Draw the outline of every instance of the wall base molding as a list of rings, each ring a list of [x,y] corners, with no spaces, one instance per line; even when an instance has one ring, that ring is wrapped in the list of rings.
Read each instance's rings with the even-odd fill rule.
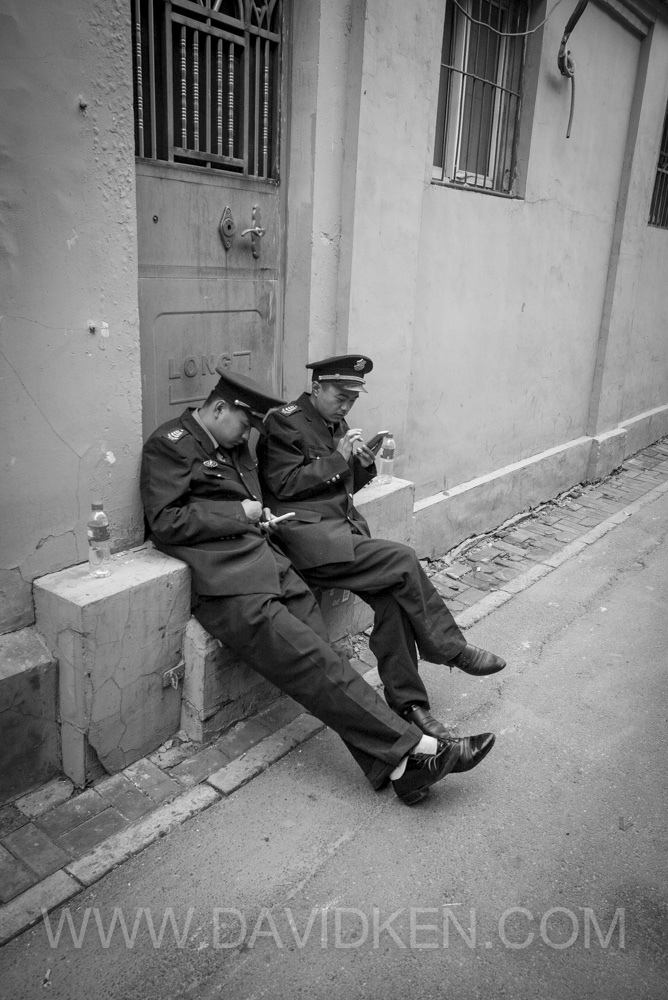
[[[618,427],[595,436],[583,436],[416,502],[413,509],[414,525],[414,546],[420,558],[437,558],[469,537],[493,530],[513,515],[546,501],[582,482],[599,480],[611,474],[624,460],[668,434],[668,404],[645,412],[620,423]]]

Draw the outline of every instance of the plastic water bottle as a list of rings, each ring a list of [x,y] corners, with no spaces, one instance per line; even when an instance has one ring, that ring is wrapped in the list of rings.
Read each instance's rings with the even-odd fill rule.
[[[111,559],[109,521],[101,503],[93,503],[91,507],[91,514],[87,523],[89,552],[89,571],[90,575],[97,578],[110,576],[111,570]]]
[[[379,456],[379,460],[377,482],[381,484],[388,484],[392,482],[395,450],[395,442],[391,433],[384,436]]]

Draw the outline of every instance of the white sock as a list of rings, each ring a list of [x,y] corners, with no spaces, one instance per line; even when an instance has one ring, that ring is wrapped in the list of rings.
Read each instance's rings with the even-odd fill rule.
[[[420,753],[428,755],[433,755],[437,753],[438,745],[436,738],[424,734],[418,744],[413,748],[412,752],[416,753]],[[408,758],[406,755],[400,762],[390,775],[390,780],[396,780],[402,776],[405,770]]]

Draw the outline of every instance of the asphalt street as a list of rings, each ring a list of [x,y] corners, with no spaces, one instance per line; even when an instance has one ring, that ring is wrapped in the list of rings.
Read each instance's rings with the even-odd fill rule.
[[[498,738],[490,757],[472,773],[448,777],[416,808],[406,808],[390,790],[374,794],[334,733],[324,731],[229,797],[169,834],[9,944],[0,952],[0,995],[6,999],[120,1000],[344,998],[348,1000],[498,1000],[576,1000],[658,1000],[668,995],[667,673],[668,621],[668,497],[665,493],[572,559],[470,629],[470,640],[507,656],[505,672],[477,680],[439,666],[423,665],[435,714],[465,733],[493,730]]]

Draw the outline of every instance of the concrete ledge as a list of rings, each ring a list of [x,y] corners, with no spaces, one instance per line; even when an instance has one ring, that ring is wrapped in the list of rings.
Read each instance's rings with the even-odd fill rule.
[[[621,466],[624,460],[668,435],[668,403],[622,422],[617,427],[594,437],[584,436],[457,486],[450,490],[417,501],[414,506],[413,544],[419,557],[434,558],[442,555],[467,538],[492,530],[515,514],[552,498],[579,483],[602,479]]]
[[[668,434],[668,403],[643,413],[620,423],[620,428],[626,432],[626,436],[624,457],[628,457],[647,447]]]
[[[57,703],[58,679],[57,661],[46,646],[35,627],[29,627],[0,637],[0,804],[57,775],[61,768],[60,734]]]
[[[416,502],[414,506],[414,546],[419,557],[435,558],[442,555],[470,536],[483,533],[497,527],[517,512],[545,501],[586,479],[592,446],[591,437],[582,437],[458,486],[450,490]]]
[[[626,452],[626,441],[627,433],[624,428],[619,427],[615,429],[592,438],[592,445],[586,475],[586,481],[596,481],[606,477],[614,470],[622,465]]]
[[[192,617],[185,628],[183,654],[185,669],[180,726],[194,742],[208,743],[232,725],[267,706],[282,693],[254,670],[234,656],[229,649],[212,636]]]
[[[187,566],[156,551],[148,545],[119,554],[114,560],[112,576],[100,580],[89,577],[87,563],[35,580],[34,591],[37,624],[53,654],[58,657],[63,771],[80,788],[101,772],[98,761],[107,772],[116,773],[153,750],[180,727],[181,690],[163,686],[163,674],[181,661],[184,628],[190,616],[190,578]]]

